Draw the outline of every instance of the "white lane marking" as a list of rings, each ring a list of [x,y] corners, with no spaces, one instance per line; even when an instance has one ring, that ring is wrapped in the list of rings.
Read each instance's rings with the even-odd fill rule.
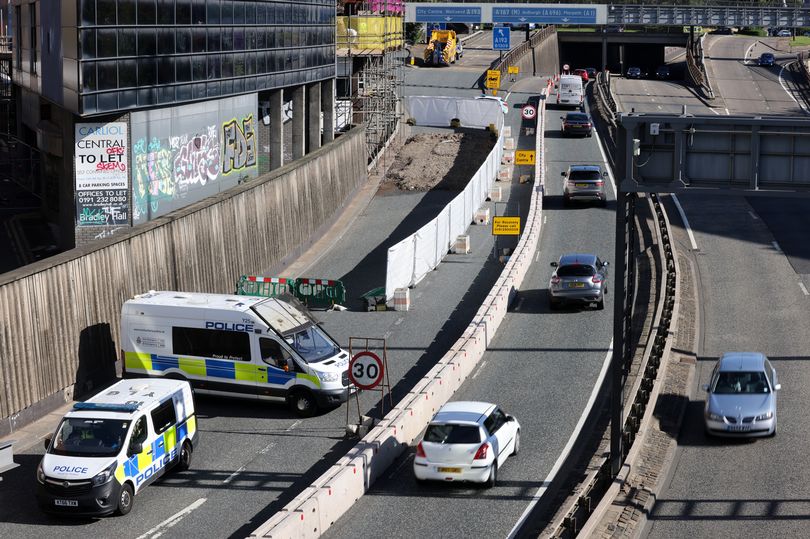
[[[547,219],[547,215],[544,215],[543,220],[543,224],[546,224]]]
[[[566,444],[548,475],[544,480],[542,484],[533,496],[531,501],[508,535],[506,539],[513,539],[547,489],[547,485],[551,484],[557,474],[573,448],[574,444],[578,437],[591,410],[594,405],[606,375],[609,369],[613,352],[613,340],[611,339],[609,347],[600,372],[596,382],[592,390],[588,401],[573,431]]]
[[[658,109],[662,109],[663,107],[661,105],[657,105]]]
[[[725,108],[725,111],[727,116],[730,115],[729,109],[727,108]]]
[[[678,210],[688,235],[693,250],[697,250],[697,246],[694,235],[689,224],[688,220],[682,207],[676,195],[672,193],[672,198]]]
[[[388,339],[390,337],[392,332],[390,330],[383,334],[383,338],[386,339]]]
[[[746,51],[743,59],[744,63],[747,63],[748,61],[748,57],[750,52],[756,44],[758,42],[754,41],[755,42],[751,44]]]
[[[395,321],[394,325],[398,325],[402,323],[404,321],[404,317],[401,317]]]
[[[200,498],[184,509],[170,517],[140,536],[136,539],[156,538],[161,536],[164,531],[166,531],[178,523],[183,518],[206,502],[207,498]]]
[[[286,429],[286,432],[289,432],[293,430],[299,425],[302,423],[302,420],[296,420],[291,426]]]
[[[535,262],[539,262],[540,251],[538,250],[536,253]]]
[[[601,139],[596,129],[594,129],[593,132],[597,140],[598,145],[603,161],[604,166],[605,164],[605,169],[608,173],[609,179],[613,188],[614,196],[617,191],[616,186],[611,168],[608,164],[608,160],[605,152],[603,146]]]
[[[221,483],[226,484],[227,484],[231,481],[240,473],[245,469],[246,465],[242,465],[244,466],[239,467],[236,471],[231,474]]]
[[[783,90],[799,107],[806,115],[808,112],[805,108],[804,104],[800,102],[786,86],[783,79],[783,72],[787,67],[796,62],[788,62],[787,64],[783,65],[780,71],[778,76],[779,82]]]
[[[476,371],[472,376],[472,379],[475,379],[482,370],[486,364],[487,362],[486,360],[482,360],[482,361],[479,367]]]
[[[276,446],[276,442],[271,442],[261,450],[260,449],[259,454],[263,455],[268,453],[272,448]],[[292,429],[288,428],[287,431],[288,432]]]
[[[759,220],[758,216],[752,211],[748,210],[750,211],[748,212],[754,220]]]
[[[709,110],[710,110],[717,115],[720,115],[719,111],[718,113],[714,108],[709,108]]]
[[[779,245],[776,241],[772,241],[772,244],[775,249],[776,250],[780,252],[782,252],[782,251]]]
[[[803,283],[801,282],[798,283],[802,291],[805,296],[809,296],[810,294],[810,293]]]

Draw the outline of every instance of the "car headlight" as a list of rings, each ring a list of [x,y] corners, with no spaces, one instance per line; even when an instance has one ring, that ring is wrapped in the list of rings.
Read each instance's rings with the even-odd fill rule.
[[[723,421],[724,419],[722,415],[719,415],[710,412],[706,414],[706,417],[711,420],[718,421]]]
[[[46,477],[43,469],[43,465],[42,460],[37,467],[36,472],[37,481],[41,484],[45,484]]]
[[[91,479],[92,486],[99,486],[105,484],[110,481],[113,477],[117,466],[117,462],[113,462],[112,464]]]
[[[756,421],[762,421],[772,419],[774,415],[772,411],[767,412],[767,413],[759,415],[756,417]]]
[[[340,378],[340,373],[336,372],[322,372],[316,371],[316,373],[321,382],[327,383],[328,382],[337,382]]]

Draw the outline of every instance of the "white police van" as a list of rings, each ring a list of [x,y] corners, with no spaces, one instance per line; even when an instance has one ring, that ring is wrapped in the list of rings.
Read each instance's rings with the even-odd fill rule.
[[[132,509],[134,496],[171,468],[188,469],[198,437],[193,399],[190,385],[184,381],[139,379],[120,381],[85,402],[76,403],[61,421],[53,436],[45,440],[45,454],[37,469],[37,500],[45,512],[75,515],[100,516],[115,513],[125,515]]]
[[[125,377],[140,376],[158,376],[188,380],[196,391],[210,394],[287,402],[291,409],[302,416],[311,416],[321,407],[334,406],[346,401],[349,393],[348,354],[321,328],[309,317],[303,307],[282,299],[250,296],[162,291],[151,291],[125,302],[122,309],[121,336]]]

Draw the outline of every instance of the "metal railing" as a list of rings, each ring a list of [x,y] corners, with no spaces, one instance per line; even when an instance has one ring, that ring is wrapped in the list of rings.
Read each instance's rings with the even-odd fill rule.
[[[12,49],[13,41],[11,36],[3,35],[5,36],[0,36],[0,53],[11,53]]]
[[[529,40],[525,41],[516,47],[510,50],[501,58],[493,63],[491,69],[500,71],[502,80],[504,79],[510,65],[514,65],[528,52],[551,35],[556,32],[555,26],[550,25],[533,32]]]

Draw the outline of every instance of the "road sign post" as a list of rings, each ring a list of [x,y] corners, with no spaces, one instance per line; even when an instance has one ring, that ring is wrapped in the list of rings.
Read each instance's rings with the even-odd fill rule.
[[[510,81],[514,82],[516,78],[515,76],[520,73],[519,72],[519,66],[508,66],[507,71],[510,76]]]
[[[508,51],[511,47],[511,35],[509,27],[501,26],[495,26],[492,31],[493,41],[492,50]]]
[[[486,88],[493,90],[493,95],[496,95],[498,90],[500,86],[500,78],[501,74],[499,70],[487,70],[486,75],[486,79],[485,84]]]
[[[391,410],[393,406],[388,368],[386,340],[381,338],[349,337],[349,351],[350,359],[348,367],[348,373],[349,383],[346,388],[347,394],[347,432],[358,433],[367,426],[372,426],[377,419],[381,420],[386,414],[386,402]],[[359,390],[377,391],[381,393],[379,418],[364,417],[361,412],[359,401]],[[350,423],[351,394],[354,388],[354,393],[358,419],[358,423]]]
[[[526,104],[522,109],[522,117],[523,119],[532,121],[536,120],[537,112],[536,108],[530,104]]]

